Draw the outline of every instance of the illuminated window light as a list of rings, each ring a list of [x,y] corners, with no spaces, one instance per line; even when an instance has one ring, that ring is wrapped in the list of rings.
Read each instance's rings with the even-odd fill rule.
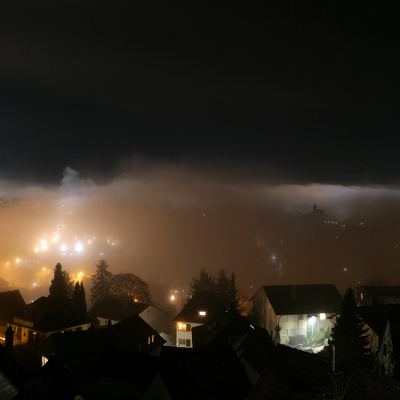
[[[206,315],[206,311],[199,311],[199,315],[201,316],[205,316]]]
[[[171,300],[174,300],[175,298],[175,296],[171,296]]]
[[[324,313],[320,313],[320,320],[325,320],[326,318],[326,314]]]

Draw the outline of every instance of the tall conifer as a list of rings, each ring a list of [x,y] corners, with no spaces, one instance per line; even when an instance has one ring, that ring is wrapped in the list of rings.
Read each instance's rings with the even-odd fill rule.
[[[368,366],[371,360],[370,345],[370,338],[366,336],[367,330],[365,327],[365,322],[361,319],[357,313],[357,306],[353,289],[349,287],[345,294],[340,315],[337,319],[335,325],[332,329],[332,339],[331,344],[335,345],[336,351],[337,359],[342,362],[348,367],[352,367],[359,368]]]

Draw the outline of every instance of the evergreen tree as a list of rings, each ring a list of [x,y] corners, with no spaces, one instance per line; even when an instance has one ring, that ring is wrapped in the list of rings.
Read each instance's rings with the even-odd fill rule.
[[[66,291],[67,291],[66,295],[67,297],[71,297],[73,296],[74,288],[74,282],[73,278],[71,278],[68,271],[64,270],[62,272],[66,285]]]
[[[230,286],[230,282],[228,278],[227,279],[227,274],[225,270],[221,269],[216,279],[216,291],[225,297],[228,297],[228,294]]]
[[[57,263],[54,269],[54,277],[49,288],[50,297],[51,296],[53,296],[63,301],[64,301],[67,295],[67,286],[63,273],[62,269],[62,265],[59,263]]]
[[[370,351],[370,341],[369,337],[365,335],[367,331],[364,321],[357,315],[357,305],[354,292],[350,286],[345,294],[340,315],[337,319],[335,325],[332,329],[332,337],[331,344],[335,346],[337,359],[342,362],[348,367],[352,367],[359,368],[368,366],[372,357]]]
[[[111,272],[107,271],[108,266],[107,261],[102,259],[96,265],[97,269],[95,273],[91,277],[92,282],[91,295],[90,299],[93,306],[97,304],[106,298],[109,293],[110,285],[110,281],[112,276]]]
[[[235,281],[235,277],[234,273],[232,273],[232,277],[230,283],[230,285],[228,293],[228,300],[231,306],[232,304],[233,306],[233,308],[237,311],[239,311],[240,304],[239,302],[238,295],[238,291],[236,287]]]
[[[215,277],[212,277],[212,275],[207,273],[207,272],[204,267],[200,270],[200,274],[198,278],[192,278],[192,282],[190,285],[190,292],[192,296],[196,294],[198,292],[203,292],[214,291],[215,289]]]
[[[80,285],[78,281],[75,284],[75,286],[73,294],[72,301],[78,311],[81,315],[86,316],[87,312],[87,308],[85,291],[83,285],[83,284],[82,280]]]

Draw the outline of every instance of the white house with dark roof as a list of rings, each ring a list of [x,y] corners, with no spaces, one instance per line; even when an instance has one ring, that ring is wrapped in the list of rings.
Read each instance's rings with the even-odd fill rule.
[[[316,332],[332,327],[332,322],[326,318],[332,314],[340,312],[342,304],[342,298],[334,284],[326,284],[322,285],[297,285],[265,286],[261,287],[250,299],[253,303],[253,315],[258,321],[259,326],[266,329],[274,339],[276,335],[275,328],[279,325],[281,329],[280,332],[281,344],[287,343],[290,337],[296,337],[300,343],[307,337],[313,336]]]
[[[227,310],[227,304],[225,304],[225,300],[217,293],[211,292],[201,292],[195,294],[184,307],[182,310],[173,320],[176,324],[176,347],[182,347],[193,348],[192,329],[196,327],[204,324],[221,314],[224,310]]]

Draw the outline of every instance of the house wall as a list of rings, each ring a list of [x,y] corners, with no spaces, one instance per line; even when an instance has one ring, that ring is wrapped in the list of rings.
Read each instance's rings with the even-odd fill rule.
[[[299,315],[295,315],[279,316],[278,318],[281,329],[280,334],[282,344],[286,344],[291,336],[297,337],[299,342],[302,343],[306,337],[312,336],[309,331],[307,335],[307,314],[301,314]],[[314,334],[319,331],[324,330],[328,328],[331,329],[332,325],[331,321],[325,318],[321,318],[321,314],[317,314],[316,319],[315,330],[311,330]],[[285,317],[287,318],[287,322],[284,321]],[[301,315],[303,318],[301,321]]]
[[[74,331],[78,329],[85,330],[89,329],[90,324],[85,324],[67,328],[63,330],[59,330],[50,332],[41,332],[38,330],[31,327],[19,326],[20,325],[7,324],[12,327],[15,333],[14,336],[14,345],[25,344],[32,341],[37,342],[43,341],[47,338],[54,333],[61,332]]]
[[[273,339],[275,336],[275,329],[277,325],[277,317],[265,292],[262,287],[252,298],[253,306],[253,314],[257,319],[259,326],[266,329],[270,334]]]
[[[388,322],[386,328],[385,333],[382,339],[382,343],[381,343],[377,353],[378,355],[378,360],[381,370],[382,374],[392,378],[394,372],[395,364],[394,352],[393,343],[391,336],[390,322]]]
[[[188,322],[178,321],[176,327],[176,346],[179,347],[183,347],[192,348],[193,346],[192,333],[192,329],[195,327],[203,325],[201,324]],[[179,330],[179,324],[190,324],[190,331],[185,331]],[[179,339],[186,340],[190,340],[190,346],[183,345],[179,344]]]
[[[151,306],[149,306],[149,307],[140,314],[139,314],[141,318],[155,330],[159,333],[165,332],[167,331],[166,326],[167,319],[168,313],[164,311]]]

